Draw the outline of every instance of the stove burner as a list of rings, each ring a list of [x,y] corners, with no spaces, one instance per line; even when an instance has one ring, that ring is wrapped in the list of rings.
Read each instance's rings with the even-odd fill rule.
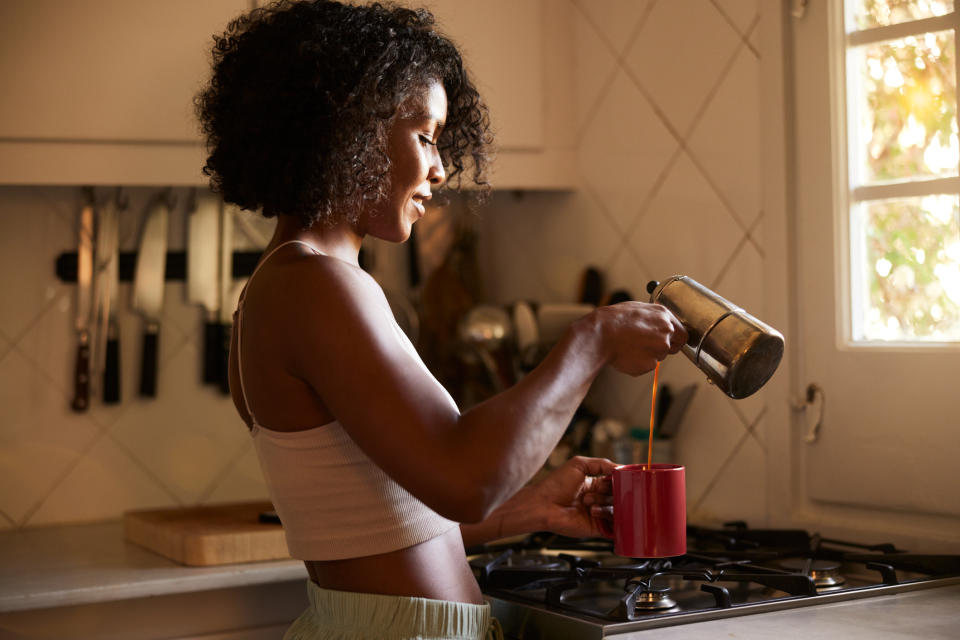
[[[829,560],[813,560],[801,558],[784,559],[780,564],[781,567],[790,571],[802,572],[811,577],[819,591],[824,591],[837,589],[847,582],[840,572],[840,563]]]
[[[635,607],[637,611],[657,611],[669,609],[677,606],[676,601],[669,597],[666,589],[659,591],[641,591],[636,596]]]

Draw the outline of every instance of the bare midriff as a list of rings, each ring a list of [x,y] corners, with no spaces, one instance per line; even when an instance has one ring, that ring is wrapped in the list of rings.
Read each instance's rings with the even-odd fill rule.
[[[322,588],[342,591],[425,598],[477,604],[483,604],[481,593],[466,558],[459,527],[454,527],[442,535],[414,546],[382,554],[331,561],[306,561],[305,565],[312,581]]]

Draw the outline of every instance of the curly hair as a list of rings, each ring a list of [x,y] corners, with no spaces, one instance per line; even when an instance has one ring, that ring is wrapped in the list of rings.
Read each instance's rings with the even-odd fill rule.
[[[438,139],[438,148],[453,188],[460,188],[466,166],[472,163],[472,179],[483,195],[490,189],[486,177],[492,139],[488,112],[468,74],[456,46],[434,28],[434,16],[425,9],[413,10],[379,2],[364,7],[329,0],[281,0],[233,19],[223,35],[214,37],[212,80],[194,99],[209,155],[203,168],[212,189],[226,201],[270,217],[280,213],[298,217],[306,228],[320,221],[331,224],[344,220],[355,221],[362,207],[387,196],[391,162],[385,149],[390,123],[404,99],[435,81],[442,83],[448,99],[447,121]]]

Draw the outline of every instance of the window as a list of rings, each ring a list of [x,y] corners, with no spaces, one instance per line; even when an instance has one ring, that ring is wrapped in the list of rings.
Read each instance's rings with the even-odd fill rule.
[[[849,213],[849,224],[846,230],[850,334],[853,343],[931,343],[960,342],[960,147],[957,118],[957,35],[960,21],[952,0],[845,0],[847,174],[849,183],[845,208]]]

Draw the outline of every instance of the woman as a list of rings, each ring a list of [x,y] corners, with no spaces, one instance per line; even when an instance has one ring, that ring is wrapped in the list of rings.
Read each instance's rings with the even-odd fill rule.
[[[287,638],[481,637],[491,628],[490,615],[464,556],[464,545],[544,528],[573,536],[601,535],[594,520],[610,491],[601,478],[614,468],[610,461],[577,457],[537,485],[524,487],[553,449],[597,373],[607,364],[634,376],[645,372],[684,343],[687,336],[678,321],[661,306],[630,302],[600,308],[573,324],[542,364],[511,389],[461,413],[396,324],[381,288],[357,263],[364,236],[405,242],[435,188],[473,164],[472,181],[483,187],[490,139],[487,114],[453,44],[434,30],[430,13],[387,6],[351,7],[328,0],[280,3],[239,18],[215,44],[213,80],[197,100],[210,152],[205,171],[225,200],[278,219],[276,232],[240,300],[231,349],[231,387],[236,408],[251,430],[270,495],[283,523],[292,556],[306,561],[311,606],[288,631]]]

